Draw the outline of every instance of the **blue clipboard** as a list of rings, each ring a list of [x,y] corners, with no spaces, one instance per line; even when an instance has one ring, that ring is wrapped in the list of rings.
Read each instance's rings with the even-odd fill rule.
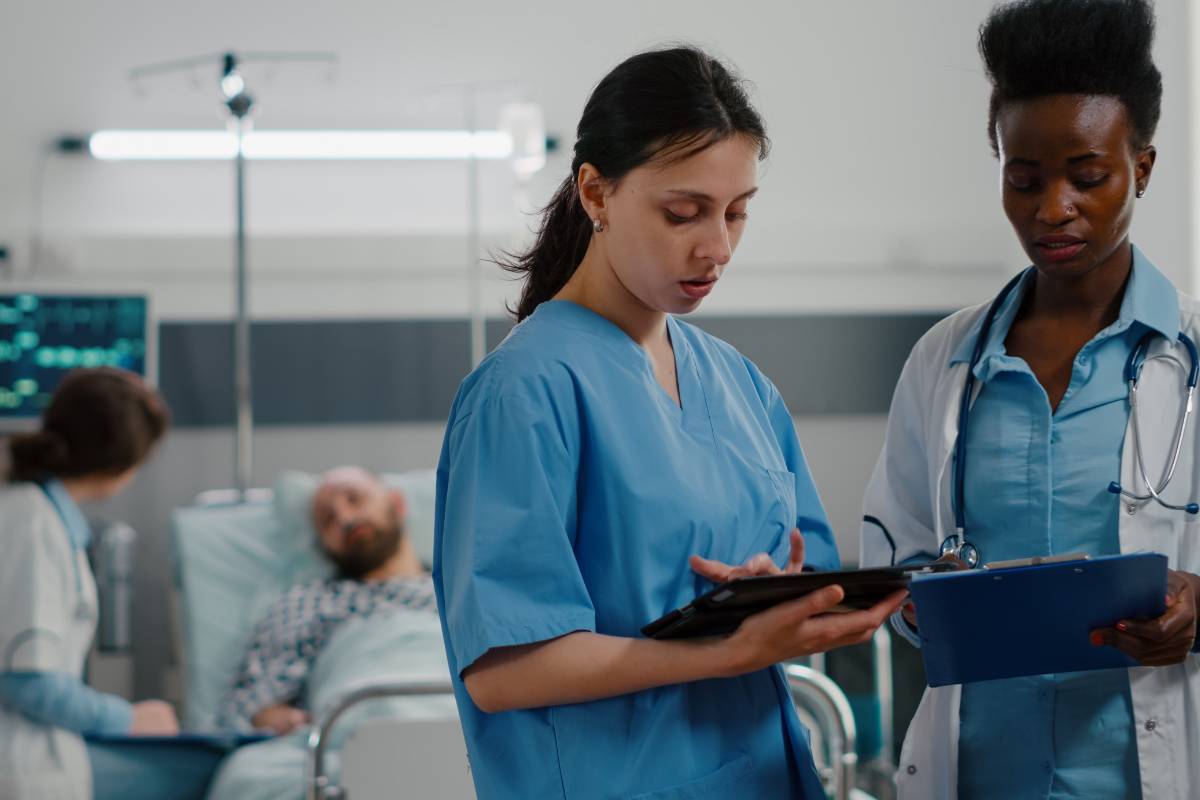
[[[1108,627],[1123,619],[1154,618],[1165,613],[1167,557],[1150,552],[1058,563],[990,570],[986,569],[916,576],[911,584],[928,684],[933,687],[1002,678],[1137,666],[1133,659],[1113,647],[1091,645],[1088,634],[1094,629]]]

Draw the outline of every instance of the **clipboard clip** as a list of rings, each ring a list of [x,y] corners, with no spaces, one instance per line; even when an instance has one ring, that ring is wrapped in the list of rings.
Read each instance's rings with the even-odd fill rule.
[[[1090,559],[1090,555],[1085,552],[1075,552],[1055,555],[1040,556],[991,562],[983,565],[983,569],[993,571],[1042,565],[1066,563],[1078,561],[1086,561]]]

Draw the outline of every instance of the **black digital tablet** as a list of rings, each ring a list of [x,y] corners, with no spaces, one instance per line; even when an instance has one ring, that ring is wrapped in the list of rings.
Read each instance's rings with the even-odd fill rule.
[[[644,626],[641,631],[645,636],[658,639],[685,638],[728,634],[736,630],[742,621],[753,614],[785,601],[793,600],[830,585],[840,585],[846,593],[842,601],[831,612],[844,612],[870,608],[895,591],[907,589],[912,575],[927,572],[940,572],[956,569],[956,564],[938,561],[899,566],[828,572],[810,572],[741,578],[724,583],[687,604]]]

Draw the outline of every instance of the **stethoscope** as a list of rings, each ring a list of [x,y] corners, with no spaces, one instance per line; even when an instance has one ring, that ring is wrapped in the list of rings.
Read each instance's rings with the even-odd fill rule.
[[[76,604],[74,611],[74,617],[78,620],[87,620],[91,618],[93,612],[84,594],[82,569],[80,565],[80,560],[74,547],[71,547],[71,554],[75,586]],[[44,484],[39,484],[39,487],[54,508],[63,524],[69,527],[68,513],[53,492]]]
[[[1185,388],[1185,406],[1178,425],[1172,455],[1164,475],[1157,485],[1149,478],[1142,453],[1138,419],[1138,389],[1141,371],[1147,360],[1149,348],[1159,333],[1150,331],[1143,335],[1128,357],[1124,371],[1128,391],[1134,452],[1138,473],[1149,493],[1141,495],[1125,490],[1116,480],[1109,484],[1108,491],[1133,501],[1143,502],[1153,500],[1168,509],[1195,515],[1200,513],[1200,504],[1193,502],[1182,505],[1169,503],[1161,496],[1173,478],[1183,446],[1187,425],[1192,412],[1197,383],[1200,378],[1200,356],[1193,340],[1181,331],[1178,338],[1188,352],[1190,367]],[[941,556],[954,555],[973,568],[981,563],[981,551],[965,537],[965,476],[967,429],[975,380],[975,369],[981,359],[993,323],[1002,305],[1024,276],[1023,271],[1013,278],[1000,292],[990,306],[981,326],[967,370],[966,381],[960,402],[957,436],[954,449],[953,480],[953,502],[955,518],[955,533],[945,538],[938,549]]]

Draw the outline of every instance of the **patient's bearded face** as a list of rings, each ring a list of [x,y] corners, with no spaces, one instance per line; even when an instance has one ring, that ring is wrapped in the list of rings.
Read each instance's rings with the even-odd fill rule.
[[[397,552],[403,535],[402,519],[393,495],[367,472],[346,468],[330,473],[316,492],[313,503],[313,518],[322,550],[344,578],[360,579],[382,565]]]

